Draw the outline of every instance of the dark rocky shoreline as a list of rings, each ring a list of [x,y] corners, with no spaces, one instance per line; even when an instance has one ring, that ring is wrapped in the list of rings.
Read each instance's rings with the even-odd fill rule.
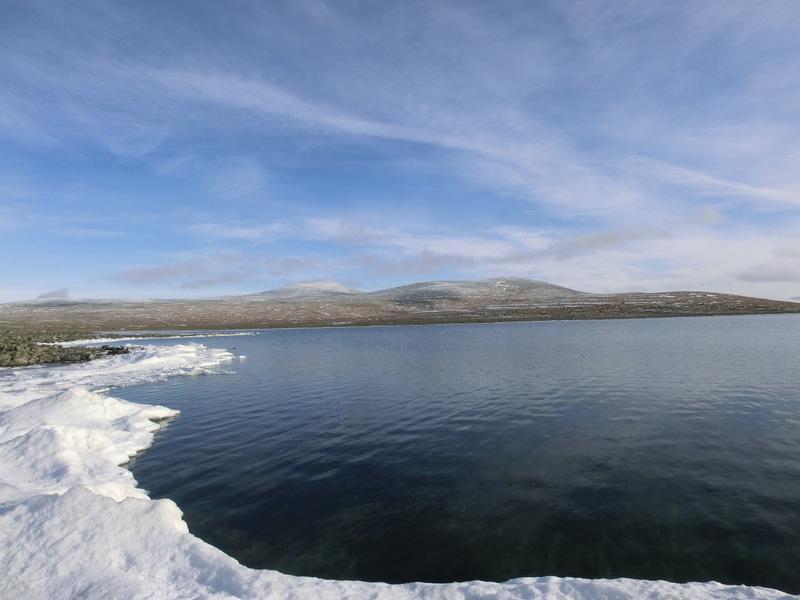
[[[98,347],[85,347],[81,346],[67,347],[61,346],[56,342],[63,342],[90,337],[93,334],[63,333],[15,333],[7,331],[0,334],[0,367],[19,367],[40,364],[81,362],[107,356],[130,353],[130,349],[126,347],[105,345]]]

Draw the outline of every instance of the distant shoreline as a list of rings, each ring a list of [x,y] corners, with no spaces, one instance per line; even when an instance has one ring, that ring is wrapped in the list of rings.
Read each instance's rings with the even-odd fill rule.
[[[796,308],[766,308],[759,310],[736,310],[709,312],[634,312],[628,313],[590,312],[575,314],[564,313],[544,315],[509,315],[499,318],[446,314],[438,318],[378,319],[363,319],[346,322],[309,321],[305,322],[284,321],[280,322],[261,322],[255,319],[242,321],[210,322],[199,320],[195,322],[159,322],[157,329],[161,331],[180,332],[205,331],[233,331],[256,330],[370,327],[477,324],[565,321],[587,321],[676,318],[685,317],[739,316],[800,314],[800,304],[795,304]],[[90,323],[82,319],[68,318],[61,322],[43,322],[35,323],[26,319],[19,322],[12,320],[0,320],[0,330],[7,330],[16,334],[60,334],[67,335],[78,334],[116,336],[118,332],[143,333],[156,329],[152,320],[137,324],[126,320],[124,326],[116,328],[107,323],[90,329]]]
[[[591,294],[538,281],[516,278],[473,281],[439,281],[423,282],[375,292],[361,292],[333,286],[294,286],[251,295],[193,300],[103,301],[36,301],[0,305],[0,330],[31,331],[94,331],[271,329],[275,328],[409,325],[646,318],[754,314],[800,313],[800,303],[756,298],[704,291],[680,291],[648,293]]]
[[[62,336],[77,339],[78,335],[91,336],[81,340],[84,344],[96,344],[102,341],[108,344],[136,341],[201,338],[210,336],[223,337],[242,335],[248,332],[273,331],[292,329],[302,330],[313,329],[357,329],[375,327],[417,327],[457,325],[494,325],[528,323],[552,323],[574,321],[615,321],[659,319],[672,319],[706,317],[744,317],[790,315],[800,314],[800,310],[794,311],[720,313],[702,314],[662,314],[611,316],[593,316],[494,320],[395,322],[377,323],[296,324],[260,326],[244,325],[210,325],[201,327],[186,325],[165,328],[155,332],[151,328],[131,329],[113,331],[104,329],[90,332],[78,329],[54,329],[50,330],[34,329],[9,329],[8,333],[31,336]],[[71,348],[89,349],[82,344]]]

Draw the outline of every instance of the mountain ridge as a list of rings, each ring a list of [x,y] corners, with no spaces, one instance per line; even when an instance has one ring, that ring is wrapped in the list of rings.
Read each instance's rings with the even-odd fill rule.
[[[610,294],[589,293],[541,281],[515,277],[499,277],[479,280],[440,280],[419,282],[368,292],[356,290],[331,281],[305,282],[253,294],[201,299],[99,300],[41,299],[0,305],[0,329],[21,330],[75,330],[98,331],[149,329],[212,329],[487,322],[718,315],[800,313],[800,303],[764,299],[707,291],[629,292]]]

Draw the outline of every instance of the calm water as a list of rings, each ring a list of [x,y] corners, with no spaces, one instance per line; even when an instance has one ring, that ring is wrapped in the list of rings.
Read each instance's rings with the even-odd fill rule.
[[[207,345],[230,348],[249,359],[232,365],[230,375],[187,378],[115,391],[130,400],[162,403],[184,411],[156,436],[155,445],[131,464],[137,480],[156,497],[170,497],[179,504],[192,531],[250,566],[323,577],[391,581],[503,580],[528,575],[704,580],[765,585],[800,593],[800,316],[751,317],[266,331],[251,337],[207,338]]]

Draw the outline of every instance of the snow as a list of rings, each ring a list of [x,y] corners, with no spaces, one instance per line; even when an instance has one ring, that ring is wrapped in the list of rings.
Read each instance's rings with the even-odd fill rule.
[[[256,295],[257,297],[266,298],[291,299],[316,299],[325,298],[331,295],[338,296],[338,295],[361,296],[363,292],[349,288],[335,281],[314,281],[312,282],[302,282],[279,288],[266,291]],[[254,296],[247,296],[247,298],[253,298]]]
[[[337,282],[333,281],[316,281],[312,282],[302,282],[281,288],[277,291],[297,290],[329,292],[346,293],[355,293],[356,291]]]
[[[190,533],[177,505],[170,500],[151,500],[123,464],[150,445],[161,420],[178,414],[169,408],[133,403],[109,395],[107,388],[163,379],[167,377],[218,372],[234,355],[194,343],[165,346],[147,346],[134,352],[80,364],[0,370],[0,598],[116,598],[167,599],[176,598],[377,599],[549,599],[766,599],[789,598],[785,593],[761,588],[704,583],[681,584],[623,579],[603,580],[545,577],[516,579],[502,584],[475,581],[450,584],[415,583],[400,585],[295,577],[268,570],[251,570]]]
[[[66,347],[77,346],[81,346],[93,344],[118,344],[124,341],[168,340],[181,339],[249,336],[256,334],[251,331],[240,331],[238,332],[225,332],[203,333],[164,335],[146,335],[127,337],[121,337],[91,338],[72,340],[64,342],[55,342],[45,343],[45,345],[60,345]]]

